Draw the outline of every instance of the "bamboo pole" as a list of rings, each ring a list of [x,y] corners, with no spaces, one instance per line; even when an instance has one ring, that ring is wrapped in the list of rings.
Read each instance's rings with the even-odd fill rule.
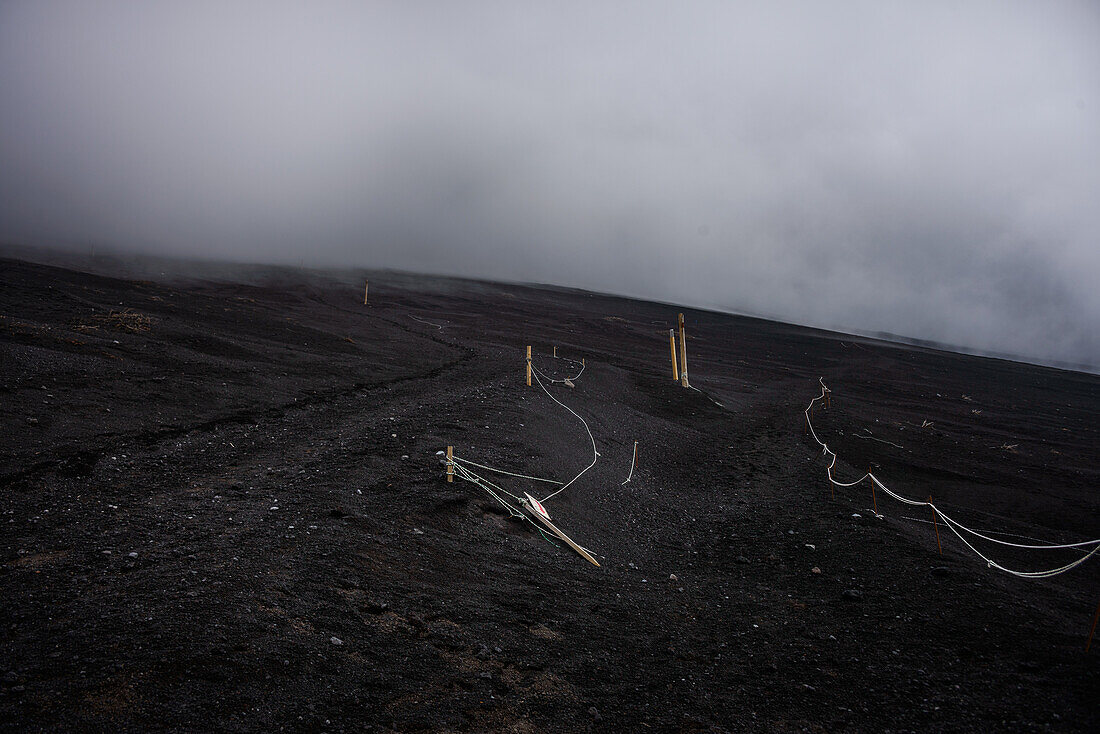
[[[446,456],[447,460],[446,464],[447,474],[447,482],[453,482],[454,467],[453,462],[453,446],[448,445],[446,451]]]
[[[526,346],[526,382],[527,386],[531,386],[532,369],[531,346]]]
[[[683,312],[678,315],[679,329],[680,346],[681,362],[681,370],[680,379],[683,387],[689,387],[686,348],[685,322]]]
[[[678,362],[676,350],[675,333],[675,329],[670,329],[669,332],[671,353],[672,371],[673,381],[679,381],[678,366]]]
[[[938,527],[936,515],[937,514],[934,505],[932,508],[933,520],[937,543],[937,547],[940,555],[942,555],[942,548],[940,538],[938,531]],[[931,506],[932,503],[932,497],[933,496],[929,495],[928,501]]]
[[[365,280],[364,297],[364,305],[367,305],[368,303],[369,281]]]

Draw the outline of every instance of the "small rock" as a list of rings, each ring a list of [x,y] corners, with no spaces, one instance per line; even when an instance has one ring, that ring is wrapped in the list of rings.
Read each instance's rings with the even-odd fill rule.
[[[486,671],[487,672],[483,672],[479,673],[479,678],[487,680],[492,680],[492,675],[491,673]]]
[[[476,654],[476,657],[482,660],[488,660],[491,656],[490,648],[486,645],[482,644]]]
[[[735,562],[739,564],[746,564],[750,563],[749,559],[742,555],[736,556]]]
[[[26,420],[27,423],[33,425],[37,425],[39,422],[38,418],[28,417]]]
[[[330,643],[335,646],[341,646],[345,643],[339,638],[333,635],[330,639]]]
[[[588,709],[588,714],[592,717],[593,721],[598,723],[602,721],[602,717],[598,710],[593,706]]]
[[[861,600],[863,595],[862,591],[855,589],[848,589],[842,592],[842,596],[847,599],[854,600]]]
[[[804,544],[804,548],[805,547],[811,550],[816,550],[816,546],[812,544]]]
[[[674,581],[678,580],[678,577],[673,573],[674,574],[670,574],[670,580]]]
[[[412,533],[418,535],[423,535],[425,531],[423,531],[418,528],[413,528]]]
[[[816,566],[811,569],[811,573],[818,575],[822,574],[822,570],[818,567],[817,568]]]
[[[860,519],[862,516],[858,513],[854,513],[850,516],[855,519]]]
[[[401,458],[401,460],[407,460],[409,459],[409,455],[402,455]]]
[[[136,552],[130,552],[128,555],[128,557],[133,558],[137,558],[139,554]]]

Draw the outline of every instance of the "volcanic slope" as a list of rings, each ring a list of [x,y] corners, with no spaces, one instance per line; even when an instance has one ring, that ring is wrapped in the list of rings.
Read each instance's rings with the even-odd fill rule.
[[[837,478],[854,481],[870,467],[894,492],[935,502],[972,527],[1061,543],[1100,537],[1097,454],[1100,381],[1096,376],[893,344],[712,312],[686,310],[691,391],[671,381],[668,338],[677,307],[565,290],[393,274],[240,269],[231,280],[177,276],[141,281],[13,260],[0,261],[1,564],[0,569],[0,726],[1,730],[450,731],[1095,731],[1100,725],[1097,653],[1083,650],[1100,591],[1098,559],[1049,580],[1019,579],[989,568],[940,525],[941,556],[927,509],[903,507],[862,485],[830,492],[820,449],[807,434],[802,412],[826,380],[831,407],[814,412],[814,427],[839,455]],[[585,368],[572,389],[554,382],[545,388],[587,422],[599,455],[593,468],[545,504],[559,527],[596,555],[599,569],[516,519],[474,483],[445,481],[441,452],[514,472],[567,482],[593,460],[584,424],[523,378],[527,344],[537,369],[558,380]],[[997,551],[982,545],[1014,569],[1052,568],[1078,557],[1069,551]],[[515,494],[549,495],[551,485],[485,474]],[[362,278],[371,278],[370,305],[362,305]],[[635,442],[639,462],[627,484]]]

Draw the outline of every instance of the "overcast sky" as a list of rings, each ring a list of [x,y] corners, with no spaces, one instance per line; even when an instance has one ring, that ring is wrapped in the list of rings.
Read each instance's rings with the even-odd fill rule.
[[[557,283],[851,330],[881,330],[987,350],[1100,365],[1100,2],[592,2],[563,3],[349,2],[0,2],[0,240],[29,245],[112,245],[149,253],[324,265],[380,267]]]

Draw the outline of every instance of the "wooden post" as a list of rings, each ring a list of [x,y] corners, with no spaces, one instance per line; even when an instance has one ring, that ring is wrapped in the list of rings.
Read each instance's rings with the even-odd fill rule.
[[[553,348],[553,357],[556,358],[557,358],[557,348],[555,345]]]
[[[447,466],[446,465],[447,473],[447,482],[453,482],[453,476],[454,472],[453,463],[453,446],[448,445],[446,450]]]
[[[680,348],[681,360],[680,377],[682,386],[689,387],[686,348],[686,341],[684,315],[681,312],[678,317],[679,327]]]
[[[870,466],[868,472],[868,477],[870,478],[871,482],[873,502],[873,505],[876,516],[880,513],[877,512],[877,500],[875,490],[875,480],[871,472]]]
[[[673,381],[679,381],[678,366],[678,360],[676,351],[675,334],[674,328],[669,330],[671,353],[672,369]]]
[[[531,352],[531,346],[526,346],[526,382],[527,386],[531,386],[532,369]]]
[[[825,393],[825,408],[828,409],[830,405],[830,392],[832,391],[826,390]]]
[[[1100,620],[1100,605],[1098,605],[1096,614],[1095,614],[1090,631],[1086,645],[1085,651],[1088,652],[1091,645],[1092,638],[1096,628],[1098,620]]]
[[[937,547],[940,555],[942,555],[942,548],[940,538],[938,531],[938,527],[935,509],[933,505],[932,508],[933,520],[937,543]],[[933,496],[929,495],[928,501],[931,506],[932,503],[932,497]]]
[[[369,281],[365,280],[364,299],[364,305],[367,305],[368,303]]]

